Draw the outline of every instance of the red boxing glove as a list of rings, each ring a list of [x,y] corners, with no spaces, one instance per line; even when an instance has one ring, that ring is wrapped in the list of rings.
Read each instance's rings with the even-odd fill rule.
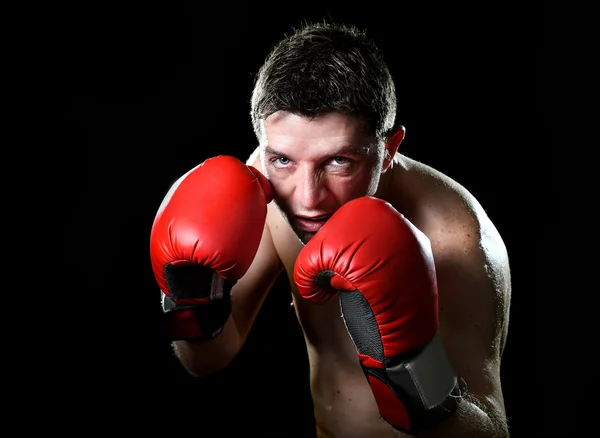
[[[348,202],[338,210],[300,252],[295,265],[294,279],[301,296],[313,302],[320,303],[338,295],[344,321],[357,349],[358,357],[372,390],[382,417],[396,429],[412,434],[429,427],[454,411],[460,399],[460,392],[455,374],[437,335],[438,323],[438,307],[436,275],[431,247],[428,238],[387,202],[371,197],[361,197]]]
[[[267,210],[267,204],[274,198],[270,182],[257,170],[230,156],[218,156],[205,161],[182,176],[172,187],[160,206],[152,227],[150,239],[150,253],[153,272],[162,293],[163,310],[166,317],[167,339],[172,340],[201,340],[212,339],[220,333],[231,312],[230,289],[248,270],[255,256],[262,236]]]

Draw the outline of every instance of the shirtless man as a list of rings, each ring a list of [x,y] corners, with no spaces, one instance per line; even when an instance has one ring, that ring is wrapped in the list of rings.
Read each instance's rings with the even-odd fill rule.
[[[307,344],[317,437],[357,438],[414,436],[431,437],[509,437],[500,377],[500,365],[507,332],[510,298],[510,274],[506,248],[498,232],[477,200],[462,186],[440,172],[398,152],[406,130],[395,121],[396,103],[394,83],[379,51],[364,33],[354,28],[321,23],[302,27],[276,45],[259,72],[252,98],[252,119],[259,146],[245,163],[227,156],[212,157],[182,176],[169,191],[156,216],[151,235],[151,261],[161,292],[168,336],[182,365],[192,376],[204,377],[228,365],[243,345],[266,296],[282,269],[289,276],[295,310]]]

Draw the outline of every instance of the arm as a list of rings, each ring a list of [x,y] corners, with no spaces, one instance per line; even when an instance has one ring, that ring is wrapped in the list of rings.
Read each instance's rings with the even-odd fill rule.
[[[281,270],[281,263],[273,246],[266,220],[268,205],[272,198],[270,183],[258,170],[242,163],[234,157],[220,156],[208,159],[182,176],[167,193],[156,215],[151,232],[150,249],[153,270],[161,291],[163,302],[165,335],[174,345],[176,354],[188,372],[195,376],[203,376],[221,369],[233,359],[245,341],[253,321],[268,291]]]
[[[381,417],[395,429],[412,435],[433,428],[455,413],[462,398],[456,373],[448,359],[439,333],[438,310],[438,296],[434,259],[429,239],[390,204],[379,198],[362,197],[352,200],[341,206],[301,251],[296,261],[294,277],[300,296],[319,304],[337,295],[345,325],[355,345],[360,365],[370,386]]]
[[[506,252],[497,233],[490,224],[484,229],[485,235],[470,241],[463,237],[478,236],[479,229],[469,229],[460,233],[447,233],[431,245],[428,238],[390,205],[383,201],[366,197],[350,201],[340,208],[302,250],[296,262],[294,278],[301,296],[314,302],[322,302],[335,295],[339,296],[344,322],[357,348],[360,363],[371,387],[382,418],[397,429],[419,437],[461,437],[496,438],[508,436],[499,376],[500,360],[507,318],[509,276]],[[457,229],[473,228],[461,222]]]
[[[473,237],[461,241],[459,245],[442,248],[436,252],[436,269],[439,289],[440,331],[449,358],[461,383],[464,398],[456,413],[435,428],[419,435],[424,438],[435,437],[482,437],[497,438],[509,436],[500,378],[500,365],[507,332],[510,300],[510,275],[507,251],[495,227],[485,218],[482,226],[461,235]]]

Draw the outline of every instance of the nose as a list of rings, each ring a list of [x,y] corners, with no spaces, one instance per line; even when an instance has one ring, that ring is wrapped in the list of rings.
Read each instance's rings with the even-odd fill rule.
[[[313,170],[307,167],[298,170],[298,178],[295,190],[295,201],[306,210],[315,210],[326,196],[327,189],[324,182]]]

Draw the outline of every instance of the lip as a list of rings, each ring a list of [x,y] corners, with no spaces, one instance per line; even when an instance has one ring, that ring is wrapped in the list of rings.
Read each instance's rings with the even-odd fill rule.
[[[326,222],[330,216],[309,217],[301,216],[296,216],[295,219],[299,229],[306,232],[317,232]]]

